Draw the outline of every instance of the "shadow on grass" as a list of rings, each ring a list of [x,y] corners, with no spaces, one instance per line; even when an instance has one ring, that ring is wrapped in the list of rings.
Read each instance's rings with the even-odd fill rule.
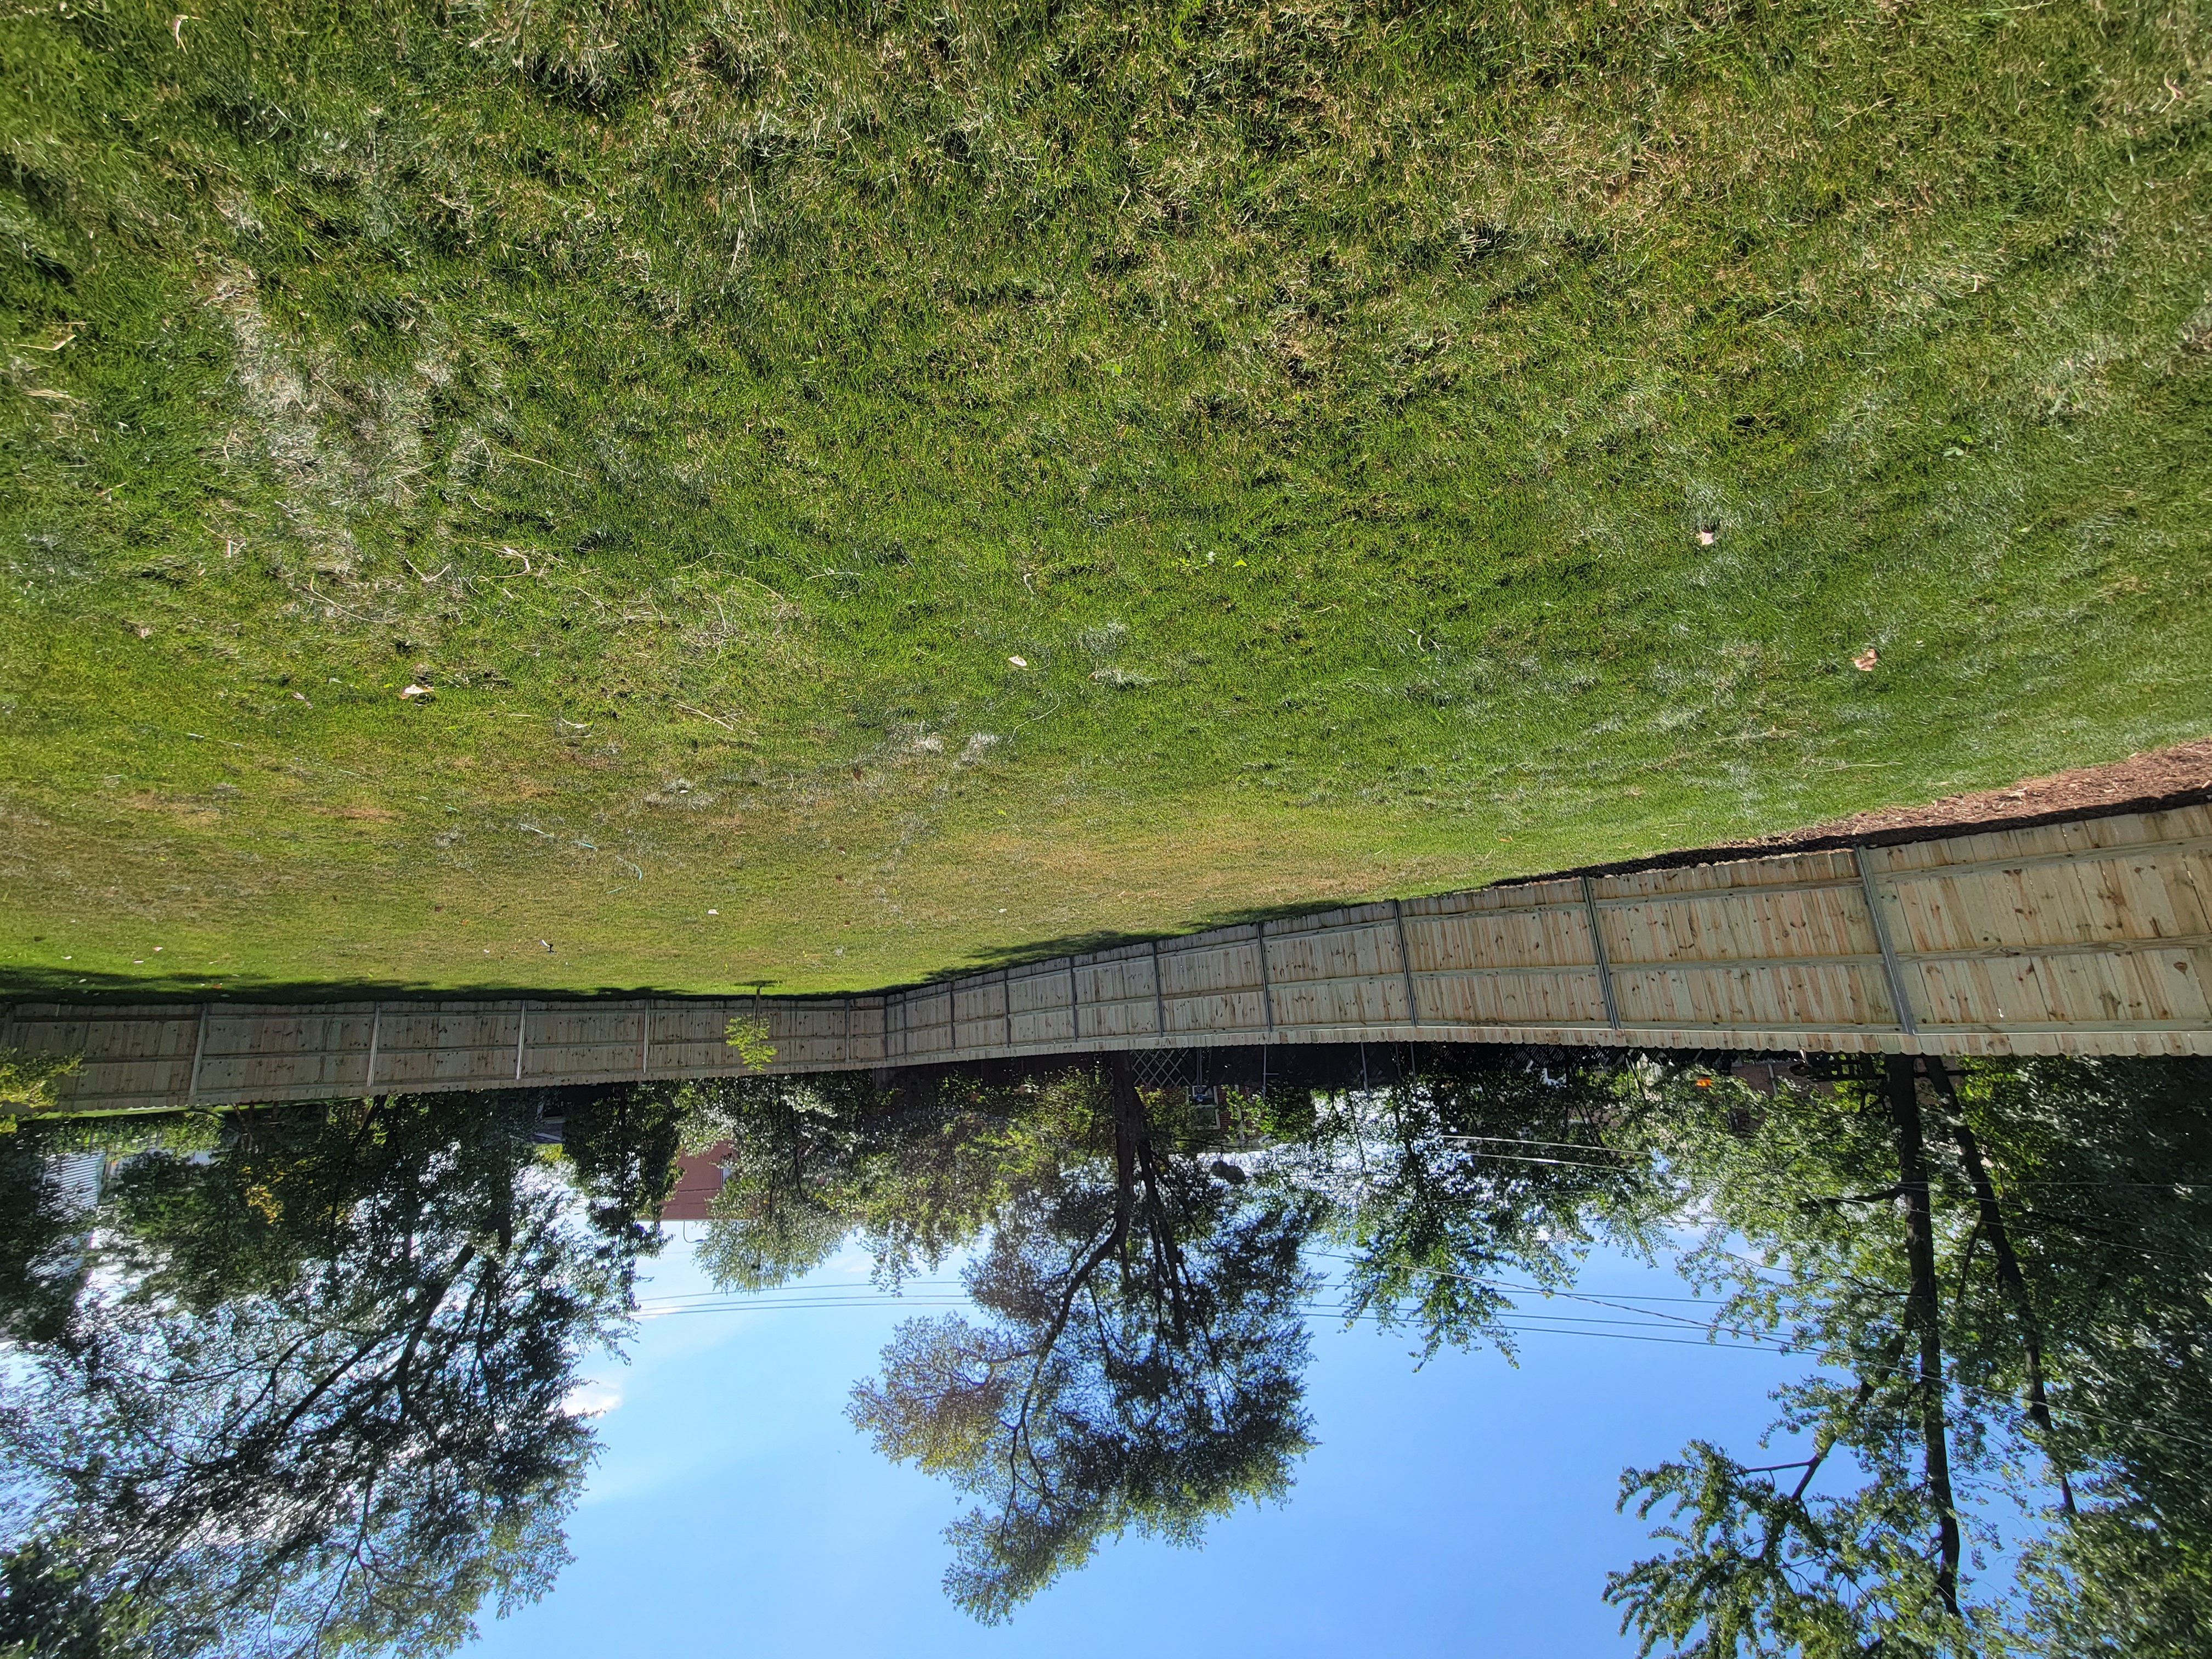
[[[0,1003],[51,1003],[93,1006],[149,1006],[216,1002],[315,1005],[359,1002],[566,1002],[606,998],[775,996],[779,980],[748,981],[711,988],[632,985],[550,989],[540,985],[487,982],[459,988],[363,978],[308,981],[227,980],[218,984],[186,979],[149,980],[111,974],[63,974],[21,968],[0,970]],[[884,994],[945,982],[971,975],[1129,946],[1185,939],[1206,930],[1319,914],[1364,900],[1339,898],[1327,902],[1252,908],[1212,913],[1190,929],[1158,933],[1097,929],[973,951],[963,961],[924,978],[850,992],[825,991],[793,994],[810,1000]]]
[[[0,1003],[104,1006],[219,1003],[316,1005],[360,1002],[528,1002],[550,1004],[609,998],[747,997],[757,993],[773,994],[777,981],[748,981],[711,989],[677,989],[650,985],[559,988],[490,982],[463,988],[429,986],[363,979],[308,981],[228,980],[218,985],[191,981],[149,981],[113,975],[48,975],[32,969],[0,972]]]
[[[1068,956],[1083,956],[1127,946],[1187,939],[1210,930],[1321,915],[1354,905],[1376,902],[1372,897],[1339,897],[1327,901],[1243,908],[1212,913],[1198,920],[1193,927],[1168,933],[1098,930],[970,951],[964,963],[932,975],[923,983],[939,983],[978,972],[1027,965]]]

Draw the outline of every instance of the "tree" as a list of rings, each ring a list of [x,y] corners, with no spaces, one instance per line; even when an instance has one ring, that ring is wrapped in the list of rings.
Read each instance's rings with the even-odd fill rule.
[[[989,1244],[965,1277],[987,1325],[953,1316],[908,1321],[884,1352],[882,1377],[855,1389],[850,1415],[885,1455],[945,1478],[981,1501],[947,1531],[955,1549],[947,1591],[980,1620],[993,1624],[1124,1530],[1194,1544],[1208,1519],[1243,1501],[1279,1497],[1311,1438],[1299,1377],[1308,1353],[1301,1304],[1313,1285],[1300,1255],[1318,1211],[1304,1197],[1222,1182],[1158,1138],[1123,1058],[1092,1082],[1093,1121],[1107,1130],[1092,1157],[1069,1159],[1013,1185],[993,1217]]]
[[[1962,1117],[1990,1149],[1993,1183],[2002,1186],[2024,1296],[2033,1310],[2049,1377],[2048,1438],[2057,1458],[2079,1472],[2079,1512],[2029,1547],[2022,1570],[2030,1603],[2020,1632],[2024,1646],[2053,1658],[2174,1659],[2212,1650],[2212,1064],[2202,1060],[2046,1058],[1971,1068],[1957,1090]]]
[[[686,1131],[695,1149],[726,1142],[725,1178],[699,1257],[720,1286],[732,1290],[769,1289],[811,1271],[855,1235],[873,1256],[878,1282],[894,1288],[915,1272],[932,1269],[976,1237],[1014,1187],[1049,1170],[1072,1144],[1068,1113],[1085,1110],[1068,1091],[1068,1078],[1042,1074],[1000,1085],[961,1072],[899,1074],[882,1084],[859,1073],[791,1081],[744,1078],[703,1087]]]
[[[1802,1457],[1751,1467],[1702,1442],[1674,1462],[1624,1474],[1622,1502],[1668,1516],[1658,1535],[1674,1547],[1613,1576],[1607,1590],[1648,1651],[1661,1643],[1695,1655],[1984,1651],[2012,1645],[2057,1656],[2201,1652],[2212,1629],[2212,1485],[2194,1425],[2210,1419],[2212,1132],[2203,1109],[2212,1071],[2200,1062],[2028,1060],[1948,1066],[1893,1057],[1841,1083],[1758,1098],[1724,1079],[1679,1074],[1643,1129],[1674,1183],[1667,1206],[1702,1218],[1706,1237],[1688,1267],[1731,1293],[1717,1327],[1779,1337],[1821,1361],[1828,1372],[1782,1389],[1777,1430],[1799,1437]],[[2021,1599],[2001,1577],[1976,1586],[1970,1545],[1999,1541],[1985,1506],[2024,1493]]]
[[[659,1247],[659,1217],[675,1183],[685,1126],[696,1109],[697,1085],[645,1083],[597,1091],[565,1109],[562,1146],[576,1183],[591,1196],[593,1224],[641,1254],[655,1254]]]
[[[56,1079],[79,1071],[82,1055],[34,1055],[9,1045],[0,1045],[0,1133],[14,1125],[13,1114],[20,1111],[36,1112],[52,1109],[57,1103]]]
[[[1960,1651],[1969,1645],[1960,1583],[1964,1533],[1953,1464],[1962,1443],[1972,1470],[1986,1467],[1987,1410],[1959,1403],[1946,1358],[1939,1255],[1955,1255],[1965,1237],[1955,1205],[1938,1202],[1912,1060],[1898,1056],[1836,1091],[1784,1090],[1765,1101],[1729,1080],[1680,1073],[1643,1126],[1647,1145],[1674,1178],[1665,1206],[1704,1218],[1705,1242],[1686,1260],[1691,1274],[1731,1293],[1715,1326],[1735,1334],[1783,1334],[1790,1346],[1815,1354],[1829,1371],[1777,1391],[1784,1409],[1776,1426],[1805,1440],[1801,1459],[1751,1467],[1702,1442],[1681,1459],[1623,1474],[1622,1501],[1646,1516],[1664,1504],[1670,1518],[1656,1534],[1675,1547],[1613,1576],[1605,1590],[1648,1653],[1662,1641],[1692,1655]],[[1846,1493],[1817,1491],[1818,1477],[1844,1468],[1865,1477]],[[1755,1261],[1736,1253],[1739,1239],[1752,1243]]]
[[[50,1136],[29,1126],[0,1136],[0,1337],[15,1343],[55,1343],[65,1340],[85,1268],[83,1253],[75,1245],[84,1224],[49,1179]]]
[[[1631,1112],[1634,1077],[1607,1055],[1539,1058],[1523,1051],[1442,1046],[1421,1054],[1419,1072],[1387,1087],[1345,1091],[1323,1100],[1306,1133],[1279,1161],[1285,1177],[1328,1202],[1328,1232],[1352,1253],[1345,1279],[1351,1316],[1373,1316],[1386,1329],[1409,1323],[1419,1331],[1428,1357],[1444,1346],[1514,1347],[1502,1318],[1513,1304],[1515,1283],[1563,1290],[1601,1225],[1629,1228],[1644,1180],[1640,1163],[1608,1146],[1606,1134]]]
[[[687,1133],[692,1151],[724,1147],[724,1183],[709,1207],[713,1218],[696,1251],[697,1261],[720,1288],[729,1291],[767,1290],[807,1273],[831,1256],[859,1224],[852,1192],[866,1149],[860,1123],[877,1103],[878,1091],[865,1078],[834,1076],[801,1080],[745,1078],[703,1085]]]
[[[566,1557],[560,1528],[592,1452],[591,1426],[566,1406],[583,1356],[617,1342],[628,1327],[638,1238],[630,1227],[593,1227],[586,1206],[623,1202],[623,1181],[580,1202],[559,1171],[535,1155],[531,1103],[487,1096],[384,1100],[238,1115],[228,1146],[205,1163],[155,1154],[131,1163],[101,1208],[88,1247],[100,1265],[79,1293],[69,1340],[38,1346],[0,1416],[0,1442],[27,1496],[17,1548],[36,1547],[101,1606],[137,1608],[143,1626],[118,1650],[133,1654],[432,1654],[458,1646],[486,1603],[500,1612],[542,1593]],[[651,1156],[603,1144],[605,1169],[634,1172]]]
[[[140,1623],[127,1596],[114,1598],[105,1607],[95,1598],[65,1553],[34,1539],[0,1560],[0,1659],[103,1659],[139,1631]]]

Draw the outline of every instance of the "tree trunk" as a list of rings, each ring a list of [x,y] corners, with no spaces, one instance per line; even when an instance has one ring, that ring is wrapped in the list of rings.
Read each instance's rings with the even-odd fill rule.
[[[1010,1442],[1008,1463],[1010,1490],[1018,1486],[1020,1464],[1027,1446],[1027,1426],[1037,1383],[1072,1315],[1074,1304],[1098,1268],[1111,1256],[1121,1255],[1126,1267],[1126,1248],[1135,1203],[1137,1180],[1136,1146],[1146,1127],[1127,1054],[1113,1054],[1108,1070],[1115,1115],[1115,1205],[1107,1235],[1079,1262],[1074,1263],[1048,1328],[1030,1358],[1029,1372]]]
[[[1939,1057],[1929,1057],[1924,1062],[1932,1082],[1951,1109],[1953,1136],[1965,1171],[1976,1194],[1982,1231],[1990,1238],[1999,1284],[2020,1326],[2025,1354],[2029,1415],[2044,1436],[2047,1455],[2053,1427],[2045,1395],[2041,1331],[1976,1137],[1959,1111],[1956,1095],[1945,1064]],[[2066,1472],[2054,1462],[2064,1514],[2072,1518],[2077,1508]]]
[[[1899,1184],[1906,1206],[1906,1242],[1910,1280],[1905,1322],[1918,1338],[1922,1430],[1929,1492],[1939,1515],[1938,1589],[1947,1608],[1955,1618],[1959,1613],[1957,1592],[1961,1541],[1949,1471],[1946,1413],[1947,1388],[1944,1370],[1930,1194],[1923,1128],[1911,1056],[1892,1055],[1885,1058],[1886,1097],[1899,1170]]]

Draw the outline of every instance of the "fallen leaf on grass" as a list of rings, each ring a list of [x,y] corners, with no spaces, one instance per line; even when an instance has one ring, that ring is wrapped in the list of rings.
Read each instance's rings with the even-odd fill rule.
[[[1870,647],[1851,659],[1853,666],[1860,672],[1873,672],[1879,660],[1878,653],[1875,648]]]

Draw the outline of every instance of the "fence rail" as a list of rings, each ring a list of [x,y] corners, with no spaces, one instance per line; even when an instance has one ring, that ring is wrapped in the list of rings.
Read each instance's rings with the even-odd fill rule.
[[[1885,846],[1798,852],[1382,902],[970,975],[923,987],[842,997],[368,1001],[283,1007],[229,1003],[115,1008],[23,1004],[5,1011],[0,1041],[35,1054],[82,1054],[84,1064],[58,1085],[64,1109],[123,1110],[420,1091],[734,1074],[746,1068],[723,1034],[733,1016],[762,1021],[781,1073],[1230,1042],[1453,1042],[1949,1053],[2212,1054],[2212,807],[2196,805]]]

